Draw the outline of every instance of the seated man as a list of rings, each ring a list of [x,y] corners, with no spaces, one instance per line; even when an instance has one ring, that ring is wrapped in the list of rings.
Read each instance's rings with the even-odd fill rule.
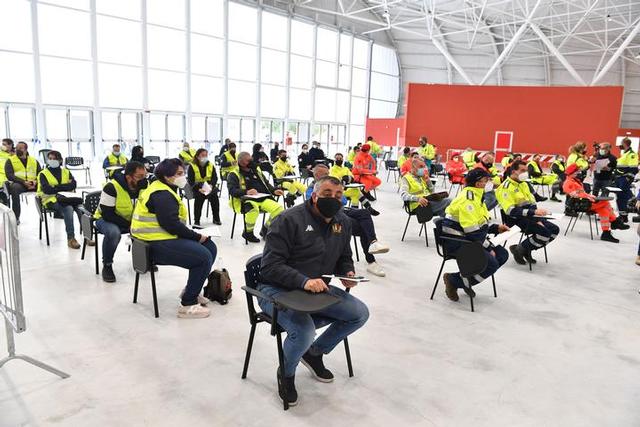
[[[113,174],[115,170],[107,170],[108,166],[109,167],[119,166],[124,167],[128,160],[126,156],[121,153],[121,148],[119,144],[113,144],[112,148],[112,152],[107,155],[103,162],[103,168],[107,173],[108,178],[112,178]]]
[[[187,164],[191,164],[193,161],[196,155],[196,150],[192,148],[190,148],[190,144],[188,142],[184,142],[183,145],[182,149],[179,153],[179,157],[181,161],[182,160],[185,165]]]
[[[352,168],[355,161],[355,158],[360,151],[362,144],[363,143],[357,143],[349,152],[347,156],[347,161],[345,165],[350,168]]]
[[[367,306],[357,298],[337,287],[329,285],[321,276],[335,274],[349,276],[355,275],[350,245],[351,227],[349,220],[341,211],[343,191],[340,181],[332,177],[325,177],[316,181],[311,198],[304,203],[283,212],[272,224],[267,235],[262,260],[258,290],[271,297],[290,290],[301,289],[314,293],[327,292],[338,297],[342,300],[319,313],[307,314],[286,310],[278,312],[278,324],[288,333],[284,343],[284,372],[277,373],[280,398],[294,406],[297,402],[297,392],[295,388],[295,374],[298,363],[302,362],[320,382],[333,382],[334,375],[324,366],[323,356],[329,353],[347,337],[365,324],[369,316]],[[272,314],[273,307],[270,302],[259,298],[259,305],[265,313]],[[331,325],[316,339],[316,328]],[[355,282],[343,281],[345,288],[356,286]]]
[[[404,147],[402,151],[402,154],[398,156],[397,165],[399,169],[409,158],[411,154],[411,148],[409,147]]]
[[[370,148],[369,144],[364,144],[355,159],[352,171],[355,181],[364,185],[363,193],[366,198],[371,201],[375,201],[375,197],[370,193],[376,188],[381,185],[381,181],[377,176],[377,163],[373,157],[369,154]]]
[[[298,169],[302,178],[308,178],[311,174],[311,170],[313,167],[313,163],[309,155],[308,144],[303,144],[301,148],[301,152],[298,156]]]
[[[619,243],[619,239],[613,237],[610,230],[615,229],[625,230],[629,229],[629,225],[624,223],[621,218],[616,216],[608,200],[596,201],[596,197],[586,192],[582,183],[579,178],[580,170],[579,166],[575,162],[566,168],[566,178],[562,188],[568,197],[579,198],[585,198],[591,201],[591,211],[595,212],[600,217],[600,224],[602,229],[601,240],[615,243]]]
[[[285,200],[288,207],[292,207],[295,203],[295,199],[305,193],[307,189],[306,185],[298,180],[286,180],[286,176],[294,176],[295,172],[293,166],[288,163],[288,156],[286,150],[278,150],[277,155],[277,160],[273,165],[273,172],[275,177],[281,181],[281,186],[289,192]]]
[[[28,150],[28,145],[24,142],[17,142],[15,155],[12,156],[4,163],[6,179],[12,183],[8,186],[11,197],[11,206],[16,218],[18,224],[20,224],[21,205],[20,200],[20,195],[25,192],[32,192],[36,191],[37,183],[37,176],[41,171],[41,167],[37,160],[29,155]]]
[[[370,273],[383,278],[386,274],[382,267],[377,263],[374,254],[379,254],[389,252],[389,247],[379,242],[377,238],[371,212],[367,209],[362,209],[351,207],[347,207],[347,198],[343,195],[342,201],[344,214],[351,220],[352,230],[352,235],[360,237],[360,242],[368,265],[366,271]],[[329,169],[325,164],[319,164],[313,170],[313,176],[316,181],[330,174]],[[306,198],[310,199],[312,194],[313,184],[307,190]]]
[[[527,167],[529,176],[532,184],[541,185],[547,185],[551,186],[557,181],[558,177],[555,173],[548,174],[544,173],[542,169],[540,161],[542,157],[538,154],[534,154],[532,160],[527,163]]]
[[[420,156],[418,152],[412,152],[407,159],[403,163],[400,167],[400,175],[403,176],[411,170],[412,166],[412,161],[416,159],[420,159]]]
[[[111,283],[117,281],[112,267],[113,258],[122,234],[129,233],[134,206],[133,200],[138,199],[141,192],[147,185],[145,165],[135,161],[127,162],[123,173],[115,173],[112,178],[102,189],[99,205],[94,214],[95,224],[96,229],[104,236],[102,244],[102,278],[104,282]]]
[[[563,193],[562,187],[566,177],[565,170],[566,169],[564,157],[561,155],[556,155],[554,160],[551,166],[551,172],[558,176],[557,180],[552,186],[552,194],[550,198],[551,201],[561,202],[561,200],[557,198],[556,193]]]
[[[533,258],[531,252],[547,245],[555,239],[559,232],[558,226],[543,218],[534,218],[551,214],[548,210],[537,207],[536,200],[529,187],[529,183],[525,181],[528,176],[526,164],[520,160],[515,160],[508,170],[509,174],[501,185],[496,190],[496,196],[502,210],[506,214],[505,223],[509,226],[517,225],[522,230],[531,236],[519,244],[510,246],[510,250],[516,262],[523,265],[537,262]]]
[[[269,214],[269,218],[259,234],[264,237],[270,224],[283,210],[282,206],[275,200],[273,196],[284,196],[283,191],[272,186],[259,167],[253,163],[251,154],[242,151],[238,156],[238,170],[230,172],[227,177],[227,182],[230,199],[230,205],[236,213],[244,213],[245,219],[245,230],[241,236],[249,242],[260,243],[259,239],[255,236],[253,231],[260,212],[265,212]],[[250,197],[243,201],[244,196],[255,196],[259,194],[265,195],[259,198]]]
[[[487,152],[481,157],[479,162],[475,166],[475,168],[481,168],[490,174],[491,179],[485,187],[484,202],[488,210],[493,210],[498,204],[495,194],[495,188],[501,184],[501,178],[499,173],[494,164],[494,160],[495,158],[493,152]]]
[[[465,164],[466,166],[469,170],[473,169],[475,165],[478,161],[478,157],[476,153],[472,148],[468,147],[464,150],[464,151],[462,155],[462,160]]]
[[[72,204],[66,203],[62,197],[57,197],[57,193],[65,191],[70,192],[76,190],[76,182],[70,171],[66,168],[62,166],[62,155],[57,151],[52,150],[47,155],[47,167],[38,174],[37,196],[41,199],[43,208],[49,209],[53,210],[58,217],[63,217],[67,236],[68,247],[74,249],[79,249],[80,245],[75,238],[74,219],[73,221],[74,211],[78,217],[79,224],[81,214],[78,208],[79,204]],[[88,241],[87,244],[93,247],[94,241]]]
[[[335,160],[334,164],[329,171],[329,175],[341,180],[344,185],[353,183],[353,175],[350,169],[343,165],[344,161],[343,155],[337,152],[334,158]],[[344,191],[345,197],[349,199],[353,207],[358,207],[360,203],[363,208],[368,210],[373,216],[379,215],[379,212],[372,207],[370,201],[365,197],[360,188],[349,188]]]
[[[494,246],[487,238],[488,233],[498,234],[509,230],[507,226],[500,224],[489,224],[490,214],[482,200],[485,186],[489,182],[490,176],[488,172],[479,168],[470,170],[466,178],[466,185],[446,209],[446,217],[441,223],[443,235],[450,235],[451,237],[480,242],[486,251],[488,262],[486,269],[481,273],[470,278],[463,277],[459,273],[444,273],[443,278],[445,285],[445,292],[448,298],[453,301],[459,301],[457,290],[461,287],[469,297],[475,297],[473,286],[490,277],[508,260],[508,252],[501,246]],[[455,254],[464,243],[443,239],[442,243],[448,253]]]
[[[455,184],[464,185],[464,178],[467,171],[467,167],[461,159],[460,154],[456,152],[449,161],[446,162],[445,167],[449,179],[451,183]]]
[[[434,192],[434,187],[429,177],[428,170],[424,161],[415,158],[412,162],[412,167],[411,171],[402,177],[400,183],[400,194],[403,202],[408,203],[410,211],[416,215],[420,224],[428,221],[427,214],[427,207],[429,205],[434,216],[445,217],[445,210],[452,201],[448,198],[444,198],[440,200],[427,200],[427,197]]]
[[[227,149],[221,155],[221,176],[222,180],[226,180],[228,173],[233,171],[237,171],[238,168],[236,154],[236,144],[229,141],[227,144]]]

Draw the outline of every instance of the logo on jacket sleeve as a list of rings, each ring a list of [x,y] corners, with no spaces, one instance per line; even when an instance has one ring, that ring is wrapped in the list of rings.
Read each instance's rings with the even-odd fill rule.
[[[311,225],[307,225],[306,230],[305,228],[305,232],[313,232],[314,230],[314,229]]]

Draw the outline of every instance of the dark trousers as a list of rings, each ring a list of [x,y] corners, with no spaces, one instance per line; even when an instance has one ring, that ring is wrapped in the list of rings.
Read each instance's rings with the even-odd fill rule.
[[[352,231],[352,235],[360,237],[361,246],[362,246],[366,261],[369,263],[375,262],[375,257],[367,251],[372,241],[377,240],[374,224],[371,215],[367,210],[363,209],[345,208],[344,211],[347,216],[351,219]]]
[[[629,200],[633,199],[633,194],[631,190],[631,183],[629,179],[625,176],[621,176],[616,179],[616,186],[623,191],[616,193],[616,202],[618,210],[621,215],[627,215],[627,207]]]
[[[457,288],[461,288],[473,286],[492,276],[501,266],[505,264],[509,257],[508,251],[502,246],[493,247],[494,257],[489,250],[486,251],[488,260],[487,266],[484,271],[472,277],[462,277],[459,272],[455,273],[451,275],[452,281],[456,286]],[[447,253],[451,253],[448,249]]]
[[[197,304],[197,297],[200,293],[209,275],[217,253],[217,247],[210,239],[201,244],[197,241],[179,238],[169,240],[153,241],[149,242],[151,246],[151,256],[154,262],[159,265],[173,265],[188,269],[189,273],[185,290],[181,302],[183,306],[193,305]]]
[[[34,191],[36,190],[28,190],[26,186],[21,183],[12,182],[9,187],[11,198],[12,209],[17,219],[19,219],[21,212],[20,195],[25,192]]]
[[[214,221],[220,221],[219,212],[219,200],[216,188],[213,188],[211,193],[207,197],[198,191],[194,191],[194,222],[200,222],[202,211],[203,206],[206,200],[209,200],[210,204],[211,204],[212,214]]]
[[[515,224],[521,229],[531,236],[521,243],[522,247],[528,252],[542,248],[552,242],[559,235],[559,227],[550,221],[544,220],[538,220],[538,221],[526,219],[519,219]]]
[[[613,180],[611,179],[603,179],[605,180],[598,179],[594,179],[594,182],[592,190],[592,194],[597,197],[601,194],[599,193],[602,192],[602,195],[606,197],[607,196],[609,192],[605,187],[608,187],[613,186]]]

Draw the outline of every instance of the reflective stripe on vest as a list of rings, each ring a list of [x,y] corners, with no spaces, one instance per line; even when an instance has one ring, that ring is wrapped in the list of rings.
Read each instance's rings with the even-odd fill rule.
[[[195,183],[199,183],[210,182],[212,178],[213,172],[213,164],[210,162],[208,162],[206,168],[205,173],[205,177],[203,178],[200,172],[200,168],[198,166],[194,165],[193,170],[194,171]]]
[[[115,212],[116,214],[129,222],[131,221],[133,212],[133,203],[131,197],[127,191],[115,179],[111,181],[116,191],[116,197]],[[94,219],[98,219],[102,218],[100,206],[98,206],[94,215]]]
[[[145,241],[153,241],[177,239],[177,236],[169,233],[161,227],[158,222],[156,214],[150,212],[146,206],[152,194],[158,191],[168,191],[175,199],[179,207],[179,218],[181,222],[186,223],[187,217],[187,209],[175,191],[171,187],[158,180],[152,183],[140,196],[133,212],[131,224],[131,235]]]
[[[49,186],[54,187],[61,184],[68,184],[70,181],[70,173],[68,169],[62,167],[61,178],[61,183],[59,182],[49,169],[42,170],[38,176],[37,183],[37,195],[41,198],[43,206],[46,207],[51,204],[57,202],[57,198],[55,194],[47,194],[43,193],[40,182],[40,175],[44,176]]]
[[[27,163],[26,168],[18,157],[14,155],[9,158],[12,164],[15,176],[25,181],[35,181],[37,177],[37,171],[38,163],[33,157],[29,156],[27,158]]]
[[[229,201],[229,205],[236,213],[240,213],[241,207],[241,201],[239,198],[231,197]],[[246,191],[246,183],[245,179],[239,171],[240,170],[235,170],[231,172],[229,172],[234,174],[238,177],[240,185],[241,190]],[[266,184],[266,180],[259,166],[256,170],[258,177],[265,183],[265,187],[269,188]]]

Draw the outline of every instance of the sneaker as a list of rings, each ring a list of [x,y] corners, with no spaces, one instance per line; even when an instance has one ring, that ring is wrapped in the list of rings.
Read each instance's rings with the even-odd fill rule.
[[[109,265],[103,264],[102,271],[102,278],[104,282],[111,283],[116,282],[116,278],[112,268],[112,265],[110,263]]]
[[[365,209],[372,215],[370,216],[377,216],[381,213],[373,208],[374,207],[369,206]]]
[[[451,274],[446,272],[443,276],[443,280],[445,284],[445,292],[448,298],[453,301],[458,301],[459,297],[457,291],[457,287],[452,283],[451,278]]]
[[[524,265],[528,264],[524,257],[525,253],[526,253],[523,248],[519,245],[511,245],[509,248],[510,252],[514,255],[514,260],[519,264]]]
[[[278,367],[277,376],[278,390],[280,398],[284,401],[286,401],[290,407],[297,405],[298,394],[295,388],[295,375],[290,377],[282,377]]]
[[[303,365],[307,367],[311,373],[318,381],[326,383],[333,382],[334,378],[332,372],[325,368],[322,358],[323,358],[323,355],[315,356],[311,355],[308,350],[302,357],[301,361]]]
[[[640,255],[638,256],[637,257],[635,263],[636,265],[640,266]]]
[[[366,271],[376,276],[380,277],[384,277],[387,275],[386,274],[380,265],[375,262],[373,262],[367,265]]]
[[[362,193],[365,197],[367,200],[371,201],[375,201],[376,199],[370,192],[364,191]]]
[[[194,221],[193,227],[191,228],[196,229],[201,229],[204,228],[200,225],[200,221]]]
[[[601,239],[602,241],[606,241],[614,243],[619,243],[619,239],[613,237],[610,231],[603,231],[601,237]]]
[[[628,219],[628,215],[620,215],[621,221],[626,224],[627,224],[629,220]]]
[[[203,306],[206,306],[212,301],[202,295],[198,295],[197,298],[198,305],[199,304]],[[182,299],[183,295],[184,295],[185,289],[183,288],[179,295],[178,299]]]
[[[210,309],[197,304],[189,306],[179,305],[177,316],[179,318],[189,318],[193,319],[198,318],[204,318],[209,317],[210,313]]]
[[[70,238],[72,239],[68,239],[68,247],[74,249],[80,249],[81,246],[80,245],[75,238]]]
[[[378,241],[375,241],[370,244],[368,251],[371,254],[378,254],[385,253],[389,252],[390,248],[387,246],[382,244]]]
[[[243,238],[249,242],[256,243],[260,243],[260,239],[257,238],[253,233],[254,232],[243,232],[242,235]]]

